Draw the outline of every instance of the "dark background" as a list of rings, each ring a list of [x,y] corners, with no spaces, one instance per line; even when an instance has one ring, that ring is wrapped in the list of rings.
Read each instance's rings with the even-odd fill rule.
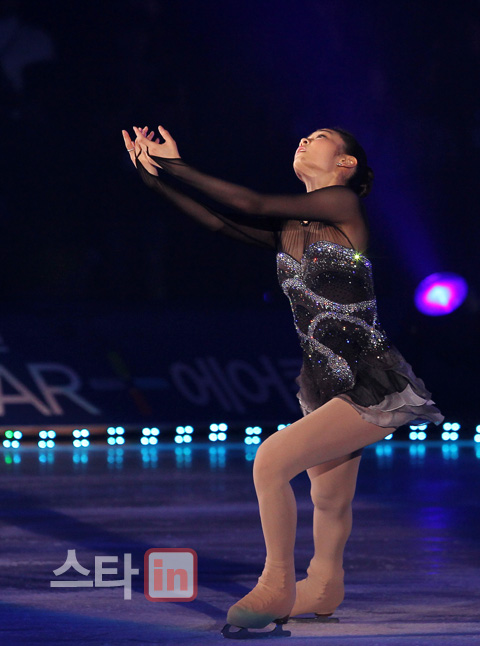
[[[292,170],[293,153],[299,138],[317,128],[339,125],[352,131],[363,144],[376,175],[374,190],[366,201],[372,232],[370,255],[374,265],[381,320],[392,337],[425,380],[447,415],[474,417],[476,407],[479,315],[478,286],[479,259],[478,172],[480,165],[480,103],[479,98],[480,2],[378,2],[351,0],[221,2],[217,0],[126,0],[45,2],[0,1],[0,75],[2,137],[0,211],[2,273],[0,296],[3,310],[32,312],[47,306],[53,313],[74,304],[90,309],[156,310],[178,306],[203,309],[225,307],[289,308],[276,283],[273,254],[203,231],[142,186],[123,146],[120,129],[161,123],[175,136],[184,159],[203,170],[265,192],[302,192]],[[420,279],[435,271],[455,271],[466,277],[471,289],[466,303],[449,317],[429,318],[414,311],[413,292]],[[239,325],[238,334],[250,334]]]

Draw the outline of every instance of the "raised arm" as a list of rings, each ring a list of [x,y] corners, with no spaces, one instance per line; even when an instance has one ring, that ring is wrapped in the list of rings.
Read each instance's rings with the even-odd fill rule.
[[[262,226],[262,222],[254,222],[250,224],[236,222],[233,218],[229,218],[188,196],[164,182],[158,175],[157,168],[144,157],[138,147],[138,155],[135,154],[134,146],[128,134],[124,131],[125,144],[140,175],[145,184],[170,201],[178,208],[207,228],[213,231],[217,231],[228,236],[251,244],[275,248],[276,244],[275,234],[271,226]]]
[[[166,130],[159,126],[159,131],[165,141],[164,145],[153,141],[140,130],[135,127],[138,143],[151,163],[161,168],[166,172],[199,191],[210,198],[240,214],[252,217],[306,220],[318,220],[340,225],[351,221],[357,217],[361,218],[361,208],[359,199],[353,191],[344,186],[331,186],[299,195],[269,195],[258,193],[247,188],[205,174],[186,164],[180,157],[174,140]]]

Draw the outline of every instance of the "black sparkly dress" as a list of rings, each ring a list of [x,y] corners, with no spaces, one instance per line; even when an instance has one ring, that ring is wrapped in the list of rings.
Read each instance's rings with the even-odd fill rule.
[[[355,408],[364,419],[379,426],[395,428],[406,423],[441,423],[443,417],[434,404],[422,380],[415,376],[411,367],[388,339],[378,322],[371,264],[362,252],[355,250],[340,226],[346,217],[364,217],[359,198],[345,186],[331,186],[300,195],[260,195],[243,187],[206,175],[192,168],[180,159],[168,159],[151,156],[161,169],[158,176],[150,175],[137,159],[137,167],[144,182],[208,228],[248,242],[272,248],[277,251],[277,269],[279,282],[291,305],[295,325],[303,352],[303,366],[297,381],[299,388],[298,396],[303,413],[308,414],[336,396]]]

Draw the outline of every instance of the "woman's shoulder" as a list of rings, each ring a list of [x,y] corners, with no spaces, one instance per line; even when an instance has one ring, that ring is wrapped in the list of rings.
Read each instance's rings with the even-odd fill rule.
[[[312,205],[316,205],[320,209],[327,213],[335,214],[342,219],[355,219],[359,218],[363,219],[363,205],[362,201],[356,193],[349,187],[342,185],[333,185],[320,188],[310,193],[312,201]]]
[[[309,194],[326,195],[341,197],[348,197],[357,201],[361,201],[360,200],[359,196],[349,187],[345,185],[328,185],[330,186],[321,187],[310,192]]]

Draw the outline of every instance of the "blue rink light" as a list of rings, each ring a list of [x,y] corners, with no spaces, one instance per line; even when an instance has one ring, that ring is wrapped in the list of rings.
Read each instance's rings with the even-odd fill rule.
[[[124,435],[125,431],[124,427],[119,426],[115,427],[112,426],[107,428],[107,434],[110,435]]]
[[[409,439],[414,441],[416,440],[423,441],[428,437],[425,431],[427,428],[427,424],[423,423],[422,424],[410,425]]]
[[[217,423],[212,423],[209,428],[210,432],[208,436],[208,439],[213,442],[220,441],[226,441],[227,437],[226,431],[228,430],[228,425],[225,423],[215,424]]]
[[[261,443],[261,439],[260,436],[262,432],[262,428],[258,426],[254,426],[252,427],[250,426],[245,428],[245,433],[246,437],[244,439],[244,443],[248,445],[257,445]]]
[[[461,426],[459,423],[455,422],[451,423],[452,422],[445,422],[442,427],[443,431],[441,436],[443,441],[455,441],[459,439],[459,435],[458,431],[460,430]]]
[[[473,438],[476,443],[480,443],[480,425],[477,425],[475,431],[476,429],[476,433]]]
[[[187,444],[192,442],[192,435],[194,431],[193,427],[189,425],[185,426],[176,426],[176,434],[174,440],[177,444],[185,443]]]
[[[89,439],[90,434],[89,430],[84,428],[85,429],[76,429],[71,433],[75,439],[73,441],[73,446],[76,448],[86,448],[91,444]]]
[[[43,430],[39,432],[39,440],[37,444],[39,448],[55,448],[55,439],[56,435],[55,431],[51,430]]]
[[[260,435],[262,432],[262,428],[258,426],[253,426],[255,427],[246,427],[245,431],[246,435]]]
[[[22,432],[18,430],[14,431],[8,429],[5,433],[5,440],[3,440],[3,447],[9,449],[15,449],[20,448],[20,441],[23,436]]]
[[[416,440],[423,441],[425,440],[427,436],[425,432],[423,431],[410,431],[409,435],[409,439],[414,441]]]
[[[20,442],[17,440],[4,440],[3,443],[4,448],[10,448],[15,449],[20,448]]]
[[[257,436],[248,436],[244,438],[244,443],[248,445],[256,445],[260,444],[261,441],[259,437]]]
[[[111,446],[117,445],[121,445],[125,444],[125,436],[124,438],[125,431],[124,427],[119,426],[115,427],[112,426],[107,428],[107,433],[109,437],[107,439],[107,443]]]
[[[454,441],[458,440],[459,436],[457,432],[453,431],[451,431],[453,432],[443,431],[441,435],[442,440],[445,441]]]
[[[468,287],[466,281],[457,274],[446,272],[432,274],[421,281],[416,290],[414,298],[417,309],[424,314],[431,316],[437,316],[449,314],[459,307],[466,298],[468,291]]]
[[[142,430],[142,435],[140,439],[140,443],[145,446],[153,446],[157,445],[159,440],[160,430],[156,427],[144,427]],[[122,436],[119,440],[125,440]]]

